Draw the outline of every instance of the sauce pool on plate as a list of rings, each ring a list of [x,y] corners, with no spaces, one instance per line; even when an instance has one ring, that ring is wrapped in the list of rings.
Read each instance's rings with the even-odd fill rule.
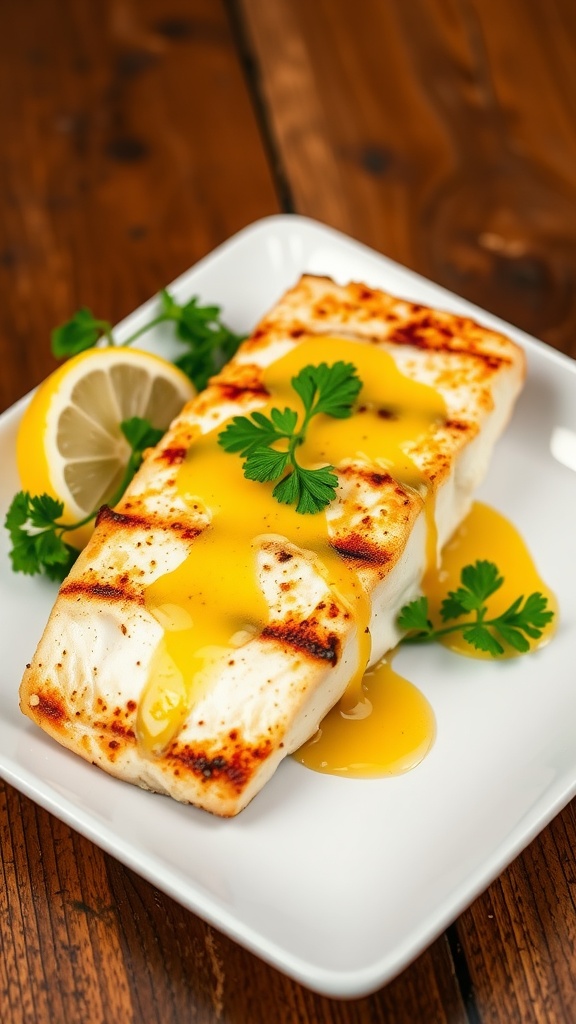
[[[487,600],[488,618],[500,615],[521,595],[525,597],[534,592],[539,592],[548,599],[548,608],[554,612],[553,620],[543,629],[541,638],[529,640],[532,651],[548,643],[557,626],[558,613],[556,597],[539,575],[531,555],[522,537],[510,521],[500,513],[483,503],[475,502],[469,514],[444,548],[440,568],[428,583],[427,588],[431,618],[439,621],[440,606],[449,591],[455,590],[460,584],[460,574],[463,567],[481,559],[496,563],[504,584]],[[478,658],[493,660],[488,653],[476,650],[464,641],[460,633],[454,633],[442,638],[442,643],[457,653]],[[503,657],[518,657],[518,651],[503,643],[505,650]]]
[[[414,685],[394,671],[390,652],[379,664],[365,673],[362,683],[362,697],[353,707],[345,695],[326,716],[316,734],[293,755],[295,759],[309,768],[323,773],[365,778],[401,774],[421,763],[435,740],[435,718],[429,702]],[[428,573],[426,587],[431,618],[435,623],[440,621],[440,606],[449,591],[459,587],[461,568],[479,560],[494,561],[504,579],[503,586],[487,601],[490,615],[500,615],[522,593],[525,597],[536,590],[548,598],[548,607],[556,613],[539,638],[530,641],[532,651],[549,641],[557,624],[557,603],[554,595],[540,577],[526,545],[517,530],[501,513],[477,501],[444,549],[439,569]],[[492,658],[487,653],[472,648],[458,632],[443,638],[442,642],[454,652],[476,658]],[[506,645],[504,657],[517,657],[518,652]]]
[[[390,654],[365,673],[362,685],[363,697],[354,707],[348,706],[345,697],[325,716],[317,733],[293,755],[295,759],[309,768],[321,772],[358,778],[378,777],[404,773],[420,763],[431,747],[435,734],[435,718],[430,704],[417,687],[393,670]]]

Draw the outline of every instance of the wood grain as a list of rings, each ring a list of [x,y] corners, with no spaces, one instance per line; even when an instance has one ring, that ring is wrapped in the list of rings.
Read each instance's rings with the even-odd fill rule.
[[[576,846],[576,802],[573,801],[469,910],[459,919],[457,930],[467,961],[474,993],[475,1005],[481,1008],[481,1020],[487,1022],[525,1020],[539,1023],[576,1021],[576,875],[574,857]]]
[[[255,53],[276,143],[290,181],[295,208],[343,230],[566,351],[576,353],[576,135],[574,130],[575,6],[569,2],[540,0],[443,0],[442,5],[430,0],[365,0],[351,9],[346,0],[240,0]]]
[[[70,3],[34,3],[25,10],[12,4],[0,14],[0,121],[6,142],[0,167],[0,342],[2,405],[8,404],[50,372],[49,330],[83,303],[114,322],[245,223],[277,210],[274,181],[223,7],[203,0],[171,4],[169,13],[161,2]],[[119,1021],[185,1022],[347,1021],[404,1021],[406,1009],[415,1017],[443,1021],[463,1019],[447,941],[441,938],[405,976],[380,995],[346,1005],[323,999],[299,987],[203,923],[7,785],[0,786],[0,1018],[3,1024],[115,1024]]]
[[[242,225],[286,206],[334,225],[573,353],[576,322],[574,204],[576,173],[574,125],[575,7],[569,0],[364,0],[352,7],[340,0],[30,0],[25,6],[10,0],[0,8],[0,404],[5,407],[45,376],[54,365],[47,343],[50,329],[82,304],[115,322]],[[507,1024],[513,1021],[559,1024],[576,1019],[575,804],[571,804],[462,917],[397,979],[370,998],[341,1003],[312,994],[243,950],[4,783],[0,787],[0,1019],[3,1024],[115,1024],[119,1021],[170,1024]]]
[[[313,1024],[399,1024],[417,1020],[464,1024],[465,1018],[446,939],[439,939],[399,978],[376,996],[344,1003],[315,995],[265,964],[198,919],[10,787],[0,785],[0,818],[2,858],[0,897],[0,1007],[2,1024],[92,1024],[140,1021],[150,1024],[179,1024],[188,1020],[204,1024],[271,1024],[293,1024],[298,1021]]]
[[[168,8],[159,0],[117,0],[102,4],[80,0],[33,0],[27,5],[11,3],[4,8],[0,36],[0,95],[3,141],[0,175],[0,287],[4,300],[0,307],[0,359],[12,358],[13,372],[1,374],[0,401],[4,407],[41,379],[55,366],[49,351],[49,331],[83,304],[115,323],[219,243],[252,220],[277,211],[275,188],[222,5],[208,0],[173,0]]]
[[[311,4],[302,0],[241,0],[278,149],[288,170],[295,210],[316,216],[576,356],[576,137],[575,128],[576,10],[573,4],[540,0],[446,0],[441,4],[421,0],[360,3],[353,11],[341,0]],[[572,804],[456,924],[454,956],[467,1016],[473,1022],[544,1021],[555,1023],[576,1019],[574,1004],[574,856]]]

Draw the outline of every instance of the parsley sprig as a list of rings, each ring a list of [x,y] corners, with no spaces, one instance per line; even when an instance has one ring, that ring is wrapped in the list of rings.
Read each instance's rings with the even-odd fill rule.
[[[304,410],[300,424],[298,412],[290,408],[280,409],[272,408],[269,415],[256,411],[248,416],[235,416],[218,437],[219,444],[229,453],[239,453],[244,459],[243,470],[246,478],[259,482],[278,481],[272,493],[280,503],[295,505],[298,513],[313,514],[322,510],[334,499],[338,482],[332,466],[306,468],[299,463],[296,452],[305,440],[310,422],[315,415],[324,414],[340,419],[351,417],[353,404],[363,386],[353,364],[338,361],[331,365],[324,363],[304,367],[291,381],[291,385],[302,401]]]
[[[92,512],[81,520],[71,523],[63,523],[61,519],[64,509],[63,503],[46,494],[31,496],[28,492],[20,491],[15,496],[6,515],[5,526],[10,535],[12,546],[10,555],[14,571],[30,575],[43,574],[56,581],[62,581],[70,570],[79,553],[78,549],[66,542],[66,534],[90,522],[96,517],[98,510]],[[117,503],[140,465],[146,449],[157,444],[164,432],[153,427],[148,421],[139,417],[133,417],[120,423],[121,430],[130,446],[131,450],[122,481],[108,503],[112,506]]]
[[[408,631],[402,642],[419,643],[433,641],[460,630],[465,641],[475,648],[496,657],[503,655],[505,651],[501,641],[505,642],[520,653],[526,653],[531,648],[528,638],[539,639],[545,626],[552,620],[554,612],[547,609],[548,599],[536,591],[527,597],[520,596],[501,614],[489,619],[487,601],[503,584],[503,579],[496,564],[483,559],[463,568],[460,577],[461,586],[450,592],[442,603],[440,611],[442,622],[458,619],[473,612],[474,618],[436,629],[428,616],[428,601],[426,597],[421,597],[402,607],[398,620],[399,628]]]
[[[67,574],[78,555],[78,550],[67,542],[66,535],[95,519],[98,509],[75,523],[62,523],[64,504],[46,494],[34,495],[21,491],[16,494],[6,515],[5,526],[9,532],[12,545],[10,555],[14,571],[32,575],[42,573],[54,580],[62,580]],[[184,304],[179,304],[167,290],[159,292],[160,311],[122,342],[123,347],[131,344],[153,328],[163,323],[174,323],[176,336],[186,348],[174,361],[190,378],[199,391],[205,388],[209,380],[235,353],[242,339],[222,323],[218,306],[200,306],[198,298],[194,297]],[[89,308],[83,306],[67,322],[51,331],[52,352],[58,358],[70,357],[93,347],[103,339],[110,345],[117,345],[111,322],[96,318]],[[131,448],[129,457],[121,484],[108,503],[113,506],[119,501],[141,462],[144,450],[157,444],[163,434],[145,419],[133,417],[122,422],[120,427]]]
[[[163,323],[174,323],[176,336],[186,349],[174,361],[190,378],[199,391],[205,388],[209,380],[235,353],[242,339],[221,321],[219,306],[200,306],[198,298],[194,297],[182,305],[176,302],[168,290],[164,289],[159,292],[160,312],[122,342],[123,347],[131,344],[153,328]],[[51,337],[53,354],[58,358],[69,357],[95,346],[102,338],[110,345],[116,344],[112,326],[108,321],[96,318],[88,308],[83,307],[74,314],[70,320],[53,330]]]

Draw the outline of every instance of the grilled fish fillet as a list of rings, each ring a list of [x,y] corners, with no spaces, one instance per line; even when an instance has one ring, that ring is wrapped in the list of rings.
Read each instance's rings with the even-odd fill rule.
[[[371,664],[399,641],[396,619],[400,608],[418,594],[426,564],[433,510],[435,546],[440,549],[469,509],[473,493],[485,474],[494,444],[508,421],[525,374],[524,355],[510,340],[463,317],[426,308],[356,283],[340,286],[329,279],[307,275],[279,301],[212,384],[182,411],[156,449],[151,450],[118,507],[101,509],[93,536],[63,585],[33,660],[25,673],[20,690],[21,710],[63,745],[117,777],[226,817],[238,813],[271,777],[282,759],[309,738],[361,665],[363,620],[340,598],[310,550],[288,537],[255,529],[254,573],[268,610],[264,622],[234,640],[232,647],[216,658],[207,684],[195,694],[164,749],[149,749],[140,741],[138,712],[165,632],[161,621],[151,610],[147,595],[159,581],[182,566],[211,523],[211,513],[182,493],[177,474],[200,438],[235,416],[263,407],[266,397],[266,369],[306,340],[310,352],[326,338],[346,339],[387,352],[403,375],[435,389],[444,402],[446,414],[405,447],[434,501],[426,506],[420,489],[400,483],[379,463],[351,454],[337,466],[339,494],[328,513],[329,545],[354,572],[370,604]]]

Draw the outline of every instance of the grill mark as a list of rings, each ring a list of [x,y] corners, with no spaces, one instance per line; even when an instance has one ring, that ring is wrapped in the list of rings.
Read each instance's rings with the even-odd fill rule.
[[[192,748],[188,744],[180,748],[173,746],[167,756],[167,760],[184,767],[207,785],[212,782],[224,782],[237,792],[241,792],[246,786],[258,765],[268,757],[272,749],[271,741],[267,740],[254,747],[236,743],[230,755],[224,749],[216,755],[212,755],[202,748]]]
[[[218,387],[223,399],[230,401],[237,401],[245,395],[268,397],[269,393],[262,382],[256,382],[248,384],[227,383],[219,382]]]
[[[355,464],[350,466],[338,467],[338,475],[344,477],[350,477],[361,480],[374,488],[382,488],[395,483],[394,478],[388,473],[377,471],[361,464]]]
[[[66,718],[66,710],[63,702],[56,697],[40,693],[38,695],[38,704],[32,708],[36,714],[48,720],[54,725],[61,725]]]
[[[299,622],[292,621],[272,623],[265,626],[260,635],[264,639],[269,639],[282,642],[316,660],[329,663],[335,667],[340,657],[340,642],[337,636],[331,633],[327,635],[319,629],[317,621],[313,618]]]
[[[330,546],[343,558],[361,562],[368,565],[385,565],[392,557],[390,552],[374,545],[360,535],[352,533],[349,536],[330,541]]]
[[[444,427],[449,430],[460,432],[464,432],[468,431],[472,429],[472,425],[460,420],[450,419],[445,422]]]
[[[498,355],[492,352],[486,352],[458,343],[454,331],[447,325],[428,317],[413,323],[408,322],[397,327],[387,336],[386,340],[395,344],[412,346],[421,350],[447,352],[453,355],[461,355],[480,360],[489,370],[497,370],[503,365],[507,365],[511,362],[507,357]],[[464,330],[466,326],[459,321],[458,326]]]
[[[74,579],[64,583],[59,591],[62,596],[73,596],[78,595],[110,601],[127,601],[142,605],[144,601],[144,595],[121,583],[117,585],[90,582],[82,579],[78,580]]]
[[[187,452],[186,447],[168,447],[162,450],[156,452],[156,459],[169,465],[177,465],[183,462]]]
[[[201,527],[177,521],[172,523],[165,524],[164,528],[167,528],[178,534],[183,540],[194,540],[202,531]]]
[[[96,527],[102,523],[107,523],[116,528],[128,530],[170,530],[178,534],[183,540],[193,540],[203,529],[198,525],[179,521],[166,521],[156,515],[151,515],[120,512],[112,509],[104,504],[99,511],[95,523]]]

